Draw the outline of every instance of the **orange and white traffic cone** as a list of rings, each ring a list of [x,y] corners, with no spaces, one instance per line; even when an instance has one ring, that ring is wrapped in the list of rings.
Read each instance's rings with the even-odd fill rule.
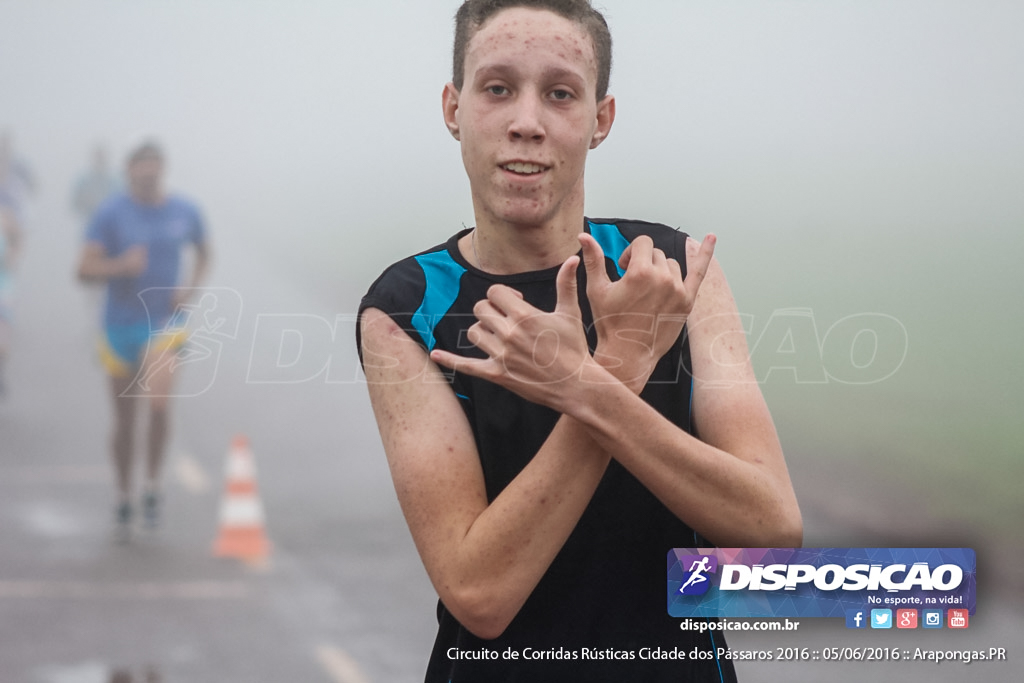
[[[263,507],[257,492],[254,461],[247,438],[240,435],[234,438],[228,454],[225,475],[225,488],[220,507],[220,531],[213,548],[214,555],[220,557],[231,557],[249,561],[265,560],[270,554],[270,544],[265,533]]]

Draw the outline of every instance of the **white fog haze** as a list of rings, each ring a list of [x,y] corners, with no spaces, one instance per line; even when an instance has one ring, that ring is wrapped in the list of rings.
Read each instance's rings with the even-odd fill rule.
[[[36,181],[25,203],[23,258],[16,271],[8,395],[0,398],[0,546],[0,642],[0,680],[63,681],[61,667],[157,664],[170,681],[322,680],[322,642],[342,646],[367,677],[338,681],[420,680],[436,627],[431,590],[397,504],[355,351],[354,318],[361,295],[388,264],[442,242],[475,219],[459,148],[442,123],[441,94],[451,75],[453,17],[460,0],[0,0],[0,130]],[[587,158],[586,214],[667,223],[700,238],[710,232],[747,330],[752,362],[779,433],[805,524],[805,547],[974,547],[978,555],[979,610],[969,633],[979,646],[1008,646],[1020,662],[1024,616],[1024,496],[1024,368],[1019,351],[1024,334],[1024,3],[1017,0],[594,0],[612,29],[616,119],[609,137]],[[185,452],[209,481],[201,495],[171,483],[170,503],[182,526],[132,556],[106,542],[111,494],[105,378],[94,357],[99,298],[74,278],[85,225],[72,209],[72,189],[100,145],[119,174],[130,149],[151,138],[166,150],[168,188],[196,202],[206,222],[214,259],[207,286],[234,297],[239,333],[227,340],[209,390],[176,402],[172,470]],[[224,449],[236,432],[250,436],[260,467],[277,565],[264,574],[212,564],[209,546]],[[252,342],[258,315],[303,316],[326,340],[319,350],[341,381],[254,382],[252,368],[301,351]],[[61,599],[64,580],[110,582],[149,576],[147,562],[168,570],[158,580],[207,582],[229,596],[169,607],[164,631],[149,631],[152,600]],[[865,669],[768,670],[746,665],[739,680],[861,680]],[[281,646],[280,658],[231,641],[219,618]],[[964,667],[916,668],[908,681],[961,681]],[[123,642],[93,626],[124,608]]]
[[[157,137],[169,151],[171,186],[202,200],[223,249],[237,236],[265,243],[299,261],[335,271],[357,268],[356,282],[410,249],[430,246],[472,219],[458,149],[441,124],[440,91],[450,74],[451,19],[457,2],[398,2],[28,2],[0,1],[0,121],[40,177],[40,204],[61,201],[94,144],[106,144],[119,164],[127,148],[144,137]],[[746,238],[764,242],[779,231],[842,232],[984,233],[1008,228],[1021,217],[1024,146],[1024,61],[1019,39],[1024,9],[1015,2],[609,2],[603,3],[615,40],[611,91],[618,97],[618,118],[608,142],[590,155],[588,214],[640,216],[682,226],[696,234],[719,232],[723,259]],[[56,231],[57,214],[35,231]]]

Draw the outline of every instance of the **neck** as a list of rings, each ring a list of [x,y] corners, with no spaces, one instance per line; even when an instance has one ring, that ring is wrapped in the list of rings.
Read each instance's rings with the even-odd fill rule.
[[[461,253],[476,267],[486,272],[505,275],[542,270],[558,266],[581,249],[577,237],[583,227],[583,215],[571,224],[549,224],[538,226],[528,226],[502,223],[498,224],[482,222],[460,241]]]
[[[160,190],[152,191],[141,191],[133,188],[131,191],[131,195],[136,202],[145,205],[158,205],[162,203],[164,198],[163,194]]]
[[[474,209],[476,228],[467,236],[461,252],[479,269],[495,274],[512,274],[542,270],[558,266],[581,249],[578,237],[584,226],[584,196],[581,182],[576,189],[567,196],[544,217],[536,216],[536,220],[517,221],[489,210],[487,203],[474,196]]]

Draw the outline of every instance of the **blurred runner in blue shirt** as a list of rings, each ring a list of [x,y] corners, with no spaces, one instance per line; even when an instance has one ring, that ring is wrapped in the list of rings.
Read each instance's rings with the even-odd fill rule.
[[[131,502],[134,423],[137,397],[144,394],[149,402],[150,416],[147,444],[147,468],[143,508],[147,524],[156,524],[159,504],[158,478],[167,439],[168,403],[173,387],[173,363],[159,362],[182,347],[188,332],[176,322],[174,313],[200,282],[208,266],[208,252],[205,227],[197,207],[187,200],[163,192],[164,155],[158,146],[148,141],[130,153],[127,165],[128,192],[114,195],[99,207],[88,226],[77,274],[85,282],[104,282],[108,286],[99,355],[110,377],[110,386],[115,408],[115,423],[112,445],[120,497],[116,511],[121,536],[126,537],[134,514]],[[180,274],[182,254],[189,247],[197,254],[186,286],[181,286]],[[144,385],[137,380],[146,377]]]

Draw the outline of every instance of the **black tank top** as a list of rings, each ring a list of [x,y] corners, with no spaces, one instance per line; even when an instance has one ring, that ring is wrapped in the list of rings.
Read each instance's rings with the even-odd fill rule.
[[[720,632],[681,631],[678,620],[667,615],[667,556],[670,548],[708,545],[613,459],[592,499],[569,539],[507,630],[496,640],[481,640],[462,627],[439,600],[439,629],[426,678],[427,682],[565,681],[735,681],[732,662],[716,657],[691,662],[688,654],[695,648],[708,653],[726,645]],[[439,246],[393,264],[372,284],[359,309],[380,308],[428,352],[435,347],[478,358],[485,355],[466,340],[466,331],[476,321],[471,309],[492,284],[502,283],[520,291],[527,302],[544,311],[553,311],[556,301],[555,279],[559,267],[511,275],[494,275],[476,269],[463,258],[456,244],[466,229]],[[539,450],[560,416],[555,411],[523,399],[498,385],[461,373],[445,371],[472,428],[484,472],[488,499],[493,500]],[[686,330],[660,360],[641,397],[680,428],[692,433],[692,382]],[[663,225],[630,220],[587,219],[584,227],[602,246],[610,279],[622,277],[617,262],[624,248],[640,234],[650,235],[656,247],[678,260],[685,274],[685,234]],[[586,292],[584,267],[578,269],[580,306],[592,351],[597,343]],[[451,647],[463,651],[498,651],[498,660],[451,658]],[[645,649],[686,652],[687,659],[644,659]],[[510,648],[520,655],[514,660],[500,656]]]

